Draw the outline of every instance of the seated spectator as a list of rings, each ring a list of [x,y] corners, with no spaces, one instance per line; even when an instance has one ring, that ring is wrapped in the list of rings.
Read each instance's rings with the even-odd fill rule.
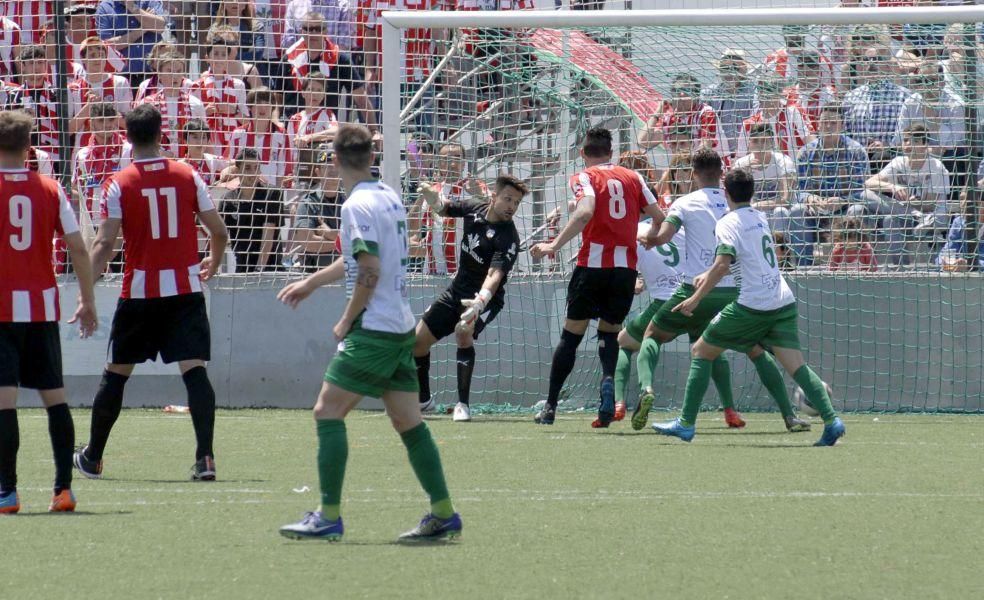
[[[0,16],[0,79],[8,77],[13,74],[17,50],[21,45],[21,38],[20,27],[13,21],[1,15]]]
[[[818,238],[818,232],[828,230],[832,218],[843,215],[850,203],[861,200],[869,170],[868,156],[863,147],[843,133],[843,108],[838,104],[832,103],[822,108],[817,139],[804,146],[797,158],[799,192],[796,203],[788,209],[788,215],[780,208],[776,210],[777,229],[786,233],[797,264],[801,266],[813,265],[814,246]],[[782,219],[788,216],[788,222]]]
[[[337,257],[336,246],[340,225],[341,206],[346,198],[340,187],[340,181],[337,169],[332,160],[332,151],[330,145],[302,152],[310,162],[306,164],[310,170],[310,180],[316,184],[300,198],[296,208],[296,217],[292,233],[292,252],[297,252],[300,264],[306,271],[313,272],[330,264]]]
[[[837,94],[835,89],[832,85],[824,84],[819,52],[807,51],[802,54],[799,63],[799,75],[796,86],[790,90],[792,99],[804,109],[810,127],[814,132],[818,125],[819,115],[822,109],[826,104],[836,101]]]
[[[190,119],[183,125],[182,156],[181,161],[195,169],[204,182],[210,186],[218,182],[220,172],[228,166],[228,161],[212,152],[211,137],[206,121],[202,119]]]
[[[257,153],[257,160],[259,164],[259,177],[269,186],[280,186],[282,178],[287,174],[288,152],[286,134],[283,126],[273,121],[275,98],[274,93],[268,88],[262,87],[251,90],[248,95],[247,101],[251,117],[245,120],[245,124],[232,133],[226,155],[228,159],[239,156],[245,148],[254,149]]]
[[[297,163],[297,153],[301,148],[314,147],[326,142],[332,142],[338,127],[338,122],[333,111],[325,106],[325,91],[327,78],[319,72],[310,74],[304,81],[301,93],[304,100],[304,107],[290,118],[287,124],[286,131],[293,163]]]
[[[777,230],[775,217],[779,217],[785,227],[785,213],[777,211],[781,208],[787,208],[795,202],[797,188],[796,179],[796,166],[792,159],[782,153],[775,150],[774,140],[775,136],[771,125],[767,123],[755,123],[749,131],[749,153],[735,161],[733,167],[747,169],[753,174],[755,183],[754,207],[766,214],[773,230]]]
[[[125,74],[133,85],[137,85],[144,77],[145,71],[144,59],[154,44],[159,41],[166,26],[167,13],[162,0],[101,0],[97,8],[96,17],[96,26],[99,37],[122,52],[127,61]]]
[[[752,116],[758,110],[758,104],[755,79],[751,72],[751,68],[747,61],[745,51],[739,48],[727,48],[716,63],[719,81],[703,89],[700,101],[711,107],[717,116],[724,136],[727,140],[729,148],[736,148],[744,120]]]
[[[143,99],[160,91],[159,64],[160,57],[170,54],[183,54],[176,45],[165,41],[156,43],[145,58],[145,67],[149,76],[140,83],[134,96],[134,103],[140,103]],[[194,83],[191,79],[186,79],[182,82],[181,89],[190,92]]]
[[[213,145],[220,154],[227,155],[231,135],[249,115],[247,104],[247,92],[245,84],[242,80],[229,74],[230,63],[235,60],[235,40],[229,41],[227,34],[220,32],[211,32],[208,40],[209,48],[207,57],[209,68],[193,86],[192,93],[201,100],[205,107],[209,126],[213,136]]]
[[[159,83],[157,92],[146,97],[143,102],[153,104],[162,115],[162,129],[161,148],[164,155],[175,159],[180,158],[180,139],[183,128],[190,119],[206,119],[206,114],[203,102],[183,89],[184,83],[188,80],[184,57],[180,52],[162,55],[157,61]]]
[[[233,31],[238,33],[239,59],[247,63],[255,63],[257,56],[257,41],[255,33],[259,28],[259,24],[255,19],[255,6],[253,2],[245,2],[238,0],[220,0],[211,24],[211,28],[222,27],[228,27]]]
[[[225,184],[227,191],[221,201],[220,212],[229,231],[230,247],[235,257],[233,268],[236,273],[260,272],[276,267],[277,233],[281,224],[283,208],[280,189],[268,186],[259,176],[260,166],[258,153],[252,146],[241,150],[236,158],[236,178]]]
[[[86,121],[89,117],[88,107],[95,102],[108,102],[113,104],[120,117],[130,111],[133,101],[131,88],[127,79],[119,75],[113,75],[105,71],[108,53],[105,43],[98,38],[92,37],[83,42],[80,50],[85,71],[84,76],[69,83],[68,112],[71,117],[69,124],[69,132],[76,134],[82,132]],[[89,142],[84,136],[80,136],[77,143],[80,148]]]
[[[215,25],[209,31],[208,37],[212,40],[220,40],[226,47],[228,58],[226,64],[226,74],[243,81],[247,91],[264,85],[258,68],[255,63],[246,62],[242,55],[243,49],[238,31],[229,25]]]
[[[657,185],[656,196],[663,207],[668,207],[678,198],[696,190],[696,183],[693,177],[692,166],[692,150],[693,146],[691,138],[692,132],[689,126],[683,123],[677,123],[667,128],[664,133],[664,146],[670,157],[668,167],[661,175]]]
[[[783,25],[782,33],[785,46],[767,55],[764,64],[765,68],[780,78],[792,83],[799,81],[801,77],[800,69],[802,56],[809,52],[819,57],[821,76],[821,85],[825,86],[833,84],[833,68],[829,58],[818,53],[815,48],[808,48],[807,39],[808,27],[799,25]]]
[[[650,163],[644,152],[640,151],[625,151],[619,156],[618,165],[638,172],[646,182],[651,192],[658,198],[658,179],[656,175],[656,171]]]
[[[343,52],[351,52],[356,36],[356,21],[353,9],[356,1],[340,0],[290,0],[286,9],[284,21],[285,25],[282,40],[283,48],[289,48],[302,38],[306,17],[313,12],[318,14],[326,25],[324,35],[334,41]],[[407,5],[407,9],[413,8]]]
[[[87,143],[76,152],[72,172],[72,186],[76,196],[88,212],[88,219],[96,227],[103,221],[100,215],[101,191],[104,183],[110,176],[129,164],[131,158],[130,147],[121,131],[119,120],[120,116],[113,103],[96,101],[87,105],[87,128],[86,132]]]
[[[681,123],[690,127],[692,150],[705,146],[716,150],[726,160],[732,155],[717,116],[713,108],[699,100],[701,88],[695,76],[689,73],[680,73],[673,78],[669,98],[663,102],[659,112],[652,116],[640,133],[638,143],[644,150],[663,144],[665,131],[674,124]]]
[[[888,46],[877,46],[866,49],[863,59],[863,69],[859,69],[859,75],[865,83],[847,93],[844,98],[844,128],[847,135],[864,146],[868,150],[870,159],[874,162],[884,164],[894,150],[893,141],[899,118],[906,100],[910,95],[910,91],[892,82],[892,60]]]
[[[58,95],[53,86],[45,60],[45,50],[39,45],[29,45],[21,48],[17,57],[15,85],[8,88],[6,110],[23,109],[35,116],[35,127],[32,132],[32,146],[37,147],[57,157],[59,148],[57,109]]]
[[[944,58],[940,62],[943,68],[946,85],[954,94],[962,98],[968,98],[972,87],[977,87],[976,77],[972,77],[972,68],[976,69],[976,53],[973,28],[973,24],[955,23],[949,27],[944,39]]]
[[[931,237],[944,232],[949,226],[951,214],[949,187],[949,175],[941,161],[930,155],[926,128],[922,125],[913,125],[903,135],[902,154],[894,159],[878,173],[867,180],[865,192],[861,201],[850,208],[847,214],[865,218],[869,228],[885,241],[890,263],[900,265],[905,263],[904,246],[906,234],[916,220],[916,233]]]
[[[984,271],[984,202],[981,201],[980,185],[969,187],[961,196],[961,209],[951,222],[945,244],[934,262],[944,271],[960,272],[971,271]]]
[[[742,157],[748,153],[749,134],[753,125],[760,123],[770,124],[774,137],[773,147],[788,156],[794,156],[806,144],[814,140],[814,131],[804,110],[796,101],[795,97],[790,97],[785,94],[780,80],[772,77],[760,79],[758,86],[759,109],[743,122],[743,128],[735,156]]]
[[[878,263],[871,245],[867,240],[860,219],[853,217],[844,217],[836,221],[833,234],[834,244],[828,264],[828,271],[865,271],[872,272],[877,270]]]

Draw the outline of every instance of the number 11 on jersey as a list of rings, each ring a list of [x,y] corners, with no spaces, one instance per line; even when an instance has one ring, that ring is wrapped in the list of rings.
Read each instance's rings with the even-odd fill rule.
[[[161,239],[161,205],[158,197],[163,197],[165,201],[163,208],[167,224],[167,238],[174,239],[178,237],[177,200],[175,187],[168,187],[159,189],[149,188],[142,189],[141,194],[148,200],[152,239]]]

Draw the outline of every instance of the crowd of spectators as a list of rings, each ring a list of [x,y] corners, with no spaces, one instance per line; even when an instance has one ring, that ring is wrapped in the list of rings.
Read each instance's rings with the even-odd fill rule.
[[[49,175],[68,171],[81,221],[97,227],[102,181],[130,162],[129,148],[121,133],[122,116],[139,103],[153,103],[164,115],[163,153],[192,165],[213,188],[233,237],[229,270],[317,269],[334,258],[341,191],[331,163],[331,142],[340,122],[363,122],[381,143],[379,12],[391,8],[418,10],[494,10],[534,8],[529,0],[78,0],[66,2],[64,63],[60,65],[52,0],[9,0],[0,5],[0,109],[27,109],[36,119],[30,166]],[[699,66],[669,74],[660,108],[646,119],[629,154],[665,205],[694,189],[688,162],[693,150],[704,145],[719,151],[727,166],[750,168],[758,181],[756,206],[767,213],[789,268],[828,265],[830,269],[892,269],[912,262],[915,245],[934,255],[926,262],[951,270],[975,269],[979,209],[977,188],[983,184],[971,132],[979,131],[976,106],[981,97],[984,38],[976,27],[962,25],[782,27],[779,48],[726,48],[715,62],[716,80],[702,85]],[[440,190],[448,199],[486,198],[489,192],[481,178],[467,172],[481,148],[462,145],[439,120],[468,108],[450,108],[449,98],[478,97],[477,112],[490,105],[489,95],[529,94],[507,89],[495,76],[477,77],[476,93],[435,95],[435,86],[423,86],[449,48],[480,55],[474,40],[490,38],[489,32],[416,29],[405,32],[403,99],[415,98],[409,111],[415,131],[405,150],[405,192],[424,186]],[[455,223],[431,215],[415,194],[409,194],[412,268],[438,275],[455,271],[457,246]],[[536,100],[526,97],[516,100],[521,112],[533,111]],[[603,3],[577,1],[572,8],[597,10]],[[59,125],[59,102],[65,102],[66,125]],[[447,70],[456,76],[465,68],[457,60]]]

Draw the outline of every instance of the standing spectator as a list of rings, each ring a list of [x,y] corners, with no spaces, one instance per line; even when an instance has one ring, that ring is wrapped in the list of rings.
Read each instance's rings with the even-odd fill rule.
[[[942,162],[930,155],[926,127],[917,124],[906,130],[903,135],[902,154],[894,159],[878,173],[867,180],[867,188],[860,203],[853,205],[847,213],[853,216],[865,217],[869,228],[885,241],[890,262],[898,265],[905,264],[904,245],[907,232],[914,216],[919,222],[915,229],[918,234],[932,237],[948,228],[951,215],[951,206],[949,188],[949,175]]]
[[[211,133],[205,121],[201,119],[191,119],[185,123],[182,130],[183,136],[183,157],[181,161],[194,169],[206,184],[210,186],[218,182],[220,173],[228,166],[228,162],[220,156],[210,152],[211,146]]]
[[[18,47],[21,46],[21,35],[19,26],[13,21],[0,15],[0,79],[6,78],[12,75]]]
[[[230,246],[235,256],[235,273],[261,272],[276,265],[276,236],[281,223],[282,203],[280,190],[269,186],[259,176],[260,166],[258,152],[251,147],[240,150],[236,158],[237,180],[229,182],[230,190],[222,200],[220,211],[230,236]]]
[[[80,200],[80,207],[84,207],[88,214],[83,220],[87,220],[97,227],[102,221],[100,214],[101,191],[104,183],[110,176],[129,164],[131,158],[129,147],[119,127],[119,115],[113,103],[97,101],[88,105],[87,134],[88,142],[77,151],[72,170],[72,184],[75,194]]]
[[[46,24],[54,18],[54,0],[4,0],[3,5],[6,10],[5,17],[18,26],[20,30],[20,44],[25,45],[41,44],[43,40],[42,32]]]
[[[338,122],[333,111],[325,106],[325,89],[327,81],[326,77],[319,72],[309,75],[304,81],[301,94],[304,99],[305,106],[290,118],[287,124],[287,137],[291,155],[291,163],[297,164],[299,149],[317,146],[322,143],[332,141],[338,127]]]
[[[142,80],[145,72],[144,58],[153,45],[161,40],[161,33],[165,30],[167,13],[162,0],[101,0],[97,8],[96,17],[96,25],[99,37],[111,45],[121,49],[127,60],[126,74],[134,87]]]
[[[267,185],[276,187],[281,184],[281,179],[285,176],[289,155],[284,127],[273,121],[274,101],[274,94],[269,88],[261,87],[250,91],[247,100],[251,117],[239,128],[232,133],[226,155],[230,159],[240,156],[244,149],[254,149],[257,153],[257,158],[253,159],[259,162],[259,176]]]
[[[976,57],[974,24],[955,23],[949,27],[944,39],[944,58],[940,63],[943,67],[947,87],[955,94],[966,99],[971,86],[977,85],[977,81],[971,78],[971,67],[977,68],[976,73],[980,73],[980,66],[974,64]]]
[[[766,215],[772,229],[776,229],[777,215],[784,224],[785,213],[778,211],[789,207],[793,202],[797,188],[796,179],[797,170],[794,161],[784,154],[775,150],[775,134],[770,124],[761,122],[752,125],[749,134],[749,153],[735,161],[733,167],[746,169],[752,173],[755,184],[754,207]]]
[[[716,113],[712,107],[700,101],[700,85],[695,76],[689,73],[679,73],[673,78],[669,100],[664,100],[659,111],[651,117],[639,135],[638,143],[644,150],[662,144],[665,132],[672,126],[679,123],[689,126],[691,133],[692,151],[704,146],[713,149],[727,162],[731,155],[730,147],[722,129]]]
[[[815,131],[818,125],[819,116],[822,109],[825,105],[836,100],[837,93],[833,85],[824,84],[820,61],[820,55],[815,51],[806,51],[801,55],[799,63],[799,77],[796,85],[791,91],[792,98],[804,109],[810,127]]]
[[[346,195],[341,191],[338,171],[332,160],[332,151],[330,146],[304,152],[311,161],[311,179],[316,183],[315,187],[302,196],[296,209],[296,218],[292,232],[292,250],[300,254],[300,262],[305,271],[312,272],[329,265],[337,256],[335,244],[339,234],[341,207]]]
[[[327,26],[323,33],[334,42],[344,53],[353,50],[356,34],[356,22],[351,3],[347,0],[290,0],[286,8],[284,34],[282,39],[283,47],[288,49],[302,37],[304,24],[308,14],[313,12],[320,15]]]
[[[759,108],[753,115],[745,120],[735,156],[742,157],[748,153],[748,136],[753,125],[760,123],[768,123],[775,137],[773,146],[787,156],[795,156],[802,146],[814,140],[814,132],[804,109],[798,103],[795,95],[787,95],[783,90],[781,81],[773,76],[760,79],[758,86]]]
[[[97,37],[91,37],[84,41],[80,51],[84,68],[84,75],[68,84],[68,114],[72,116],[69,125],[69,131],[77,135],[85,129],[85,122],[89,117],[89,108],[93,102],[107,102],[113,104],[118,115],[125,115],[131,108],[133,101],[131,87],[126,78],[106,72],[108,52],[105,43]],[[87,145],[88,140],[85,136],[81,136],[76,140],[79,147]]]
[[[201,100],[184,89],[187,72],[184,56],[176,52],[162,56],[158,61],[159,90],[145,98],[144,102],[153,104],[162,115],[162,126],[161,149],[163,154],[169,158],[176,159],[181,157],[180,138],[185,125],[191,119],[206,119],[205,107]]]
[[[752,116],[758,108],[755,79],[746,58],[745,51],[739,48],[729,48],[724,50],[716,65],[720,81],[704,89],[701,96],[701,101],[711,107],[719,118],[721,128],[730,148],[736,148],[744,119]]]
[[[98,37],[95,22],[96,6],[92,4],[75,4],[66,10],[67,28],[65,34],[65,40],[69,50],[67,58],[69,62],[82,63],[82,44],[91,37]],[[105,67],[105,72],[114,74],[125,70],[126,61],[122,54],[112,46],[107,45],[107,63]],[[55,60],[56,54],[48,53],[49,60]],[[48,26],[48,31],[54,31],[53,22]]]
[[[221,33],[217,35],[210,34],[208,56],[209,68],[193,86],[192,93],[198,97],[205,106],[209,127],[212,132],[214,148],[222,155],[227,155],[228,144],[231,135],[249,115],[246,101],[247,93],[245,83],[240,79],[229,75],[230,62],[235,60],[235,46],[230,46],[228,41]]]
[[[835,225],[833,234],[834,244],[828,264],[828,271],[848,270],[873,272],[877,270],[878,263],[871,245],[867,240],[861,221],[854,217],[845,217],[838,220]]]
[[[864,70],[860,69],[859,75],[866,83],[848,92],[844,98],[844,123],[845,131],[851,138],[865,146],[872,162],[883,164],[893,151],[893,141],[899,118],[906,100],[910,95],[910,91],[892,82],[892,59],[887,46],[875,46],[867,49],[864,54],[863,63]]]
[[[797,158],[799,192],[796,204],[790,207],[787,215],[782,208],[776,210],[777,229],[788,233],[788,240],[798,265],[807,266],[814,264],[814,249],[818,231],[829,229],[831,217],[843,215],[849,203],[859,201],[863,196],[865,183],[870,171],[867,153],[861,145],[843,133],[843,108],[838,104],[832,103],[823,108],[820,115],[818,137],[803,147]]]
[[[792,83],[797,81],[800,76],[799,72],[801,56],[808,51],[807,44],[807,38],[808,28],[800,25],[783,25],[782,30],[784,42],[784,47],[777,50],[766,56],[764,65],[766,69],[772,72],[777,76]],[[828,57],[817,53],[820,58],[821,75],[823,85],[831,85],[833,81],[833,69]]]

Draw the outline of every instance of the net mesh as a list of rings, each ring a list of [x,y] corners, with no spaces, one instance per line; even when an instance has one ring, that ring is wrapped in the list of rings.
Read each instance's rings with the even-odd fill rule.
[[[445,10],[651,8],[770,8],[836,5],[824,1],[730,0],[626,2],[424,1],[309,2],[305,0],[69,2],[13,0],[0,6],[0,109],[28,109],[37,124],[29,166],[63,180],[89,239],[101,222],[101,184],[133,158],[122,134],[122,115],[138,104],[151,101],[165,114],[163,152],[192,164],[209,184],[233,239],[218,290],[271,289],[332,262],[343,194],[330,163],[332,135],[339,122],[362,122],[381,135],[398,137],[401,188],[413,224],[410,293],[418,316],[441,291],[456,270],[459,224],[430,216],[416,191],[421,182],[445,184],[451,194],[469,195],[470,181],[488,184],[503,170],[524,179],[532,189],[515,220],[526,245],[554,237],[568,215],[568,180],[581,166],[577,149],[589,126],[610,127],[620,156],[644,173],[665,205],[691,189],[687,155],[700,144],[716,147],[730,166],[751,166],[799,301],[808,354],[847,410],[980,410],[979,194],[981,43],[978,24],[894,25],[505,29],[403,30],[400,129],[382,132],[379,12],[385,9]],[[473,392],[476,404],[491,411],[528,407],[544,397],[551,352],[559,338],[575,242],[553,260],[534,261],[523,252],[509,283],[506,309],[482,337]],[[587,338],[563,395],[569,407],[590,407],[597,395],[596,343]],[[685,342],[664,348],[658,406],[679,404],[689,361]],[[441,404],[455,401],[453,341],[435,347],[432,388]],[[753,371],[738,357],[733,368],[736,397],[743,407],[770,408]],[[822,108],[838,104],[843,133],[859,145],[827,148]],[[69,271],[60,241],[54,241],[60,273]],[[119,283],[121,253],[104,281]]]

